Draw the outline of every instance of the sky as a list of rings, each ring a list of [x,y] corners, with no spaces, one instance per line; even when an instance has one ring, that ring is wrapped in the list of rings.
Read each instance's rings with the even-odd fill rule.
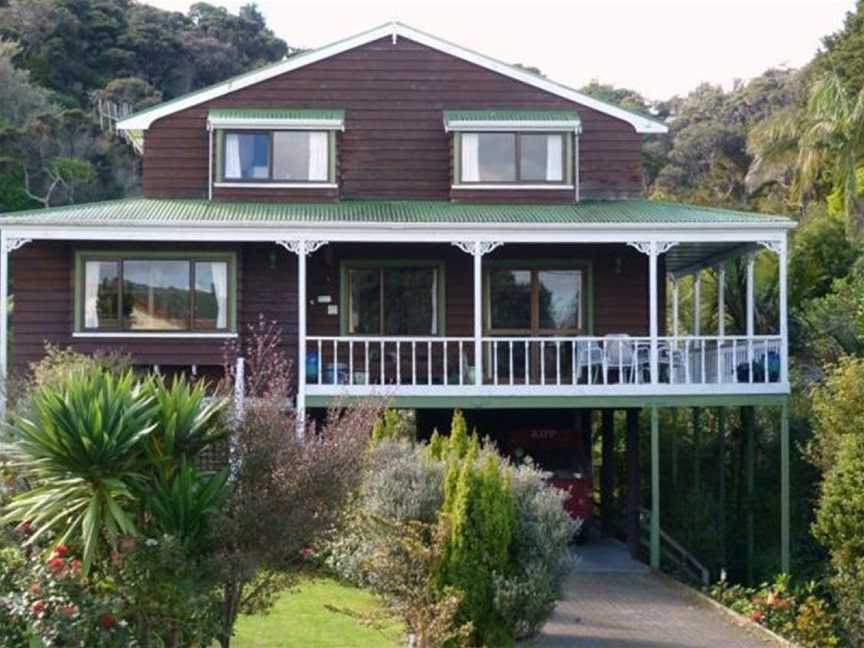
[[[747,80],[774,66],[798,67],[807,62],[820,47],[822,37],[841,28],[845,14],[854,8],[854,0],[528,0],[517,2],[510,0],[406,0],[366,2],[339,0],[302,1],[258,0],[257,4],[275,33],[290,45],[305,48],[317,47],[395,20],[503,61],[536,66],[549,78],[576,88],[594,79],[637,90],[651,100],[685,94],[705,80],[729,88],[736,78]],[[141,0],[158,7],[185,12],[195,0]],[[207,0],[235,12],[251,0]]]

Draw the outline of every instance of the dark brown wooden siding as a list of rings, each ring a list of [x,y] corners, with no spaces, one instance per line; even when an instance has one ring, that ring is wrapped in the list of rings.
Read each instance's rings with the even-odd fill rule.
[[[128,243],[81,244],[68,242],[34,242],[12,254],[12,290],[16,306],[11,320],[14,333],[14,367],[20,372],[43,356],[46,342],[88,353],[101,349],[115,349],[130,352],[137,364],[172,366],[219,366],[222,362],[224,339],[116,338],[73,338],[74,258],[75,249],[136,249]],[[340,268],[342,261],[353,259],[417,259],[442,260],[445,264],[446,334],[452,336],[473,336],[473,258],[448,244],[347,244],[326,245],[308,259],[308,329],[310,335],[339,335],[339,316],[327,314],[327,305],[316,302],[318,296],[329,295],[335,305],[340,303]],[[648,257],[625,245],[504,245],[485,259],[543,259],[589,261],[593,267],[594,332],[597,336],[612,333],[648,334]],[[283,331],[284,348],[293,361],[297,356],[297,257],[271,244],[215,245],[201,246],[159,246],[155,249],[197,249],[238,251],[238,322],[243,335],[263,317],[266,323],[275,322]],[[665,310],[665,296],[661,286],[661,315]]]
[[[395,44],[385,38],[157,120],[145,134],[144,195],[155,197],[206,197],[208,144],[205,122],[209,107],[337,107],[346,109],[346,131],[340,134],[338,149],[340,194],[342,198],[384,197],[444,200],[450,198],[451,171],[450,138],[443,130],[442,109],[577,109],[584,127],[580,140],[580,173],[582,198],[624,198],[637,196],[642,192],[641,138],[628,123],[401,37]],[[314,190],[286,193],[275,190],[218,190],[217,198],[261,200],[326,200],[336,198],[332,192]],[[498,201],[573,201],[572,192],[506,192],[485,191],[460,193],[457,200]]]

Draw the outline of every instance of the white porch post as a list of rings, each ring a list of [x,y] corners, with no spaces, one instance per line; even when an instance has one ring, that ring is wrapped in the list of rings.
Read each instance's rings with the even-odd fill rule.
[[[693,309],[692,315],[693,321],[692,327],[694,336],[699,336],[701,333],[701,271],[696,270],[693,289],[692,307]]]
[[[483,329],[482,316],[483,310],[482,287],[482,257],[503,244],[497,241],[455,241],[451,243],[464,252],[473,256],[473,282],[474,304],[473,322],[474,326],[474,382],[477,386],[483,383],[482,365],[483,352],[482,345],[482,333]]]
[[[718,310],[718,336],[722,337],[725,336],[725,280],[726,276],[725,265],[718,266],[717,276]]]
[[[678,337],[679,333],[679,285],[677,277],[673,277],[671,281],[672,293],[672,332],[674,337]]]
[[[787,287],[788,241],[788,236],[784,235],[780,248],[778,263],[779,263],[779,289],[778,293],[779,303],[779,331],[781,338],[781,348],[780,379],[783,384],[788,383],[788,346],[789,342],[788,338]]]
[[[754,286],[755,264],[755,255],[749,254],[746,260],[747,265],[746,268],[746,334],[750,339],[754,334],[755,327],[754,310]]]
[[[32,240],[28,238],[9,237],[3,229],[0,233],[0,421],[5,419],[7,400],[8,356],[8,297],[9,259],[10,253],[20,248]]]
[[[327,243],[327,241],[299,239],[301,240],[277,240],[276,243],[298,256],[298,290],[298,331],[297,335],[298,343],[296,364],[297,363],[296,409],[297,415],[297,434],[302,439],[305,433],[306,421],[306,403],[305,399],[306,383],[305,370],[306,366],[307,300],[306,257]],[[334,376],[336,370],[334,357]]]
[[[7,381],[8,373],[7,369],[8,339],[8,254],[7,235],[4,229],[0,234],[0,380],[2,384],[0,388],[0,417],[5,418],[7,399]]]

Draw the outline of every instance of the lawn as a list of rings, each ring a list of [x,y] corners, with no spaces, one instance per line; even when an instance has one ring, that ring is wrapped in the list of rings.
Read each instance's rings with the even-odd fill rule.
[[[282,594],[271,613],[266,615],[243,616],[238,620],[236,636],[232,644],[238,648],[373,648],[405,645],[400,638],[402,633],[399,625],[395,623],[383,628],[370,627],[348,614],[330,609],[332,607],[345,609],[363,614],[376,610],[377,604],[372,594],[327,578],[316,578],[304,579],[298,587]]]

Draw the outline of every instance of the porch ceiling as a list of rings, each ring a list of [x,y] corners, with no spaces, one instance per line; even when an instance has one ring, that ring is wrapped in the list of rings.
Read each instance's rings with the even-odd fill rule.
[[[687,242],[677,244],[666,253],[666,269],[669,274],[680,276],[711,266],[720,262],[738,257],[752,251],[759,249],[759,245],[755,243],[725,242]]]

